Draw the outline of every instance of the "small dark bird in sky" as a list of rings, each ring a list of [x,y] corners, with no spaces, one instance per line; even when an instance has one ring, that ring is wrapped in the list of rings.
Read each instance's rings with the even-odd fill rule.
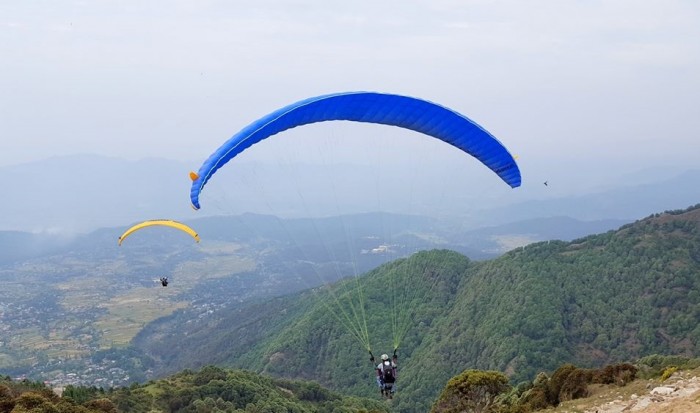
[[[543,185],[544,184],[546,186],[548,186],[548,181],[544,181]]]

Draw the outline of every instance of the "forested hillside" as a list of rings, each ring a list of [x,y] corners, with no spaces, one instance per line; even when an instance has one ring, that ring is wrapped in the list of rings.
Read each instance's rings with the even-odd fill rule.
[[[150,412],[230,412],[234,413],[255,412],[338,413],[380,413],[388,411],[388,407],[380,401],[344,396],[321,387],[316,383],[268,378],[246,371],[225,370],[210,365],[196,372],[187,370],[166,378],[141,385],[134,384],[128,387],[107,390],[90,387],[66,387],[61,398],[41,383],[24,381],[19,382],[0,376],[0,412],[64,412],[68,413],[111,412],[145,413]]]
[[[362,291],[370,342],[375,353],[392,351],[392,315],[395,308],[408,327],[399,349],[400,379],[394,404],[404,411],[426,411],[449,378],[468,368],[502,370],[515,382],[532,376],[541,369],[550,371],[567,362],[593,367],[655,353],[694,355],[700,354],[700,275],[700,206],[686,210],[658,214],[613,231],[568,242],[543,242],[514,250],[493,261],[474,262],[452,251],[420,252],[409,258],[388,263],[357,280],[351,279],[330,289],[321,289],[235,312],[225,318],[183,327],[187,334],[160,331],[157,342],[142,336],[139,345],[157,356],[161,348],[171,369],[212,359],[218,363],[249,368],[279,376],[314,379],[333,388],[364,395],[376,392],[367,352],[346,326],[335,300]]]

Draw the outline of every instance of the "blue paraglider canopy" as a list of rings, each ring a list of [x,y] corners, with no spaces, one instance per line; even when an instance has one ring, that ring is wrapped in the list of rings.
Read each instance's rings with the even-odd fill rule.
[[[317,122],[342,120],[390,125],[415,131],[441,140],[475,157],[494,172],[505,182],[513,188],[520,186],[521,178],[519,169],[513,157],[503,145],[490,133],[464,115],[443,106],[421,99],[405,96],[372,92],[346,92],[313,97],[300,101],[277,110],[252,123],[233,136],[212,154],[202,165],[197,173],[191,172],[192,184],[190,198],[194,209],[200,209],[199,197],[200,192],[215,172],[233,158],[255,143],[288,129]]]

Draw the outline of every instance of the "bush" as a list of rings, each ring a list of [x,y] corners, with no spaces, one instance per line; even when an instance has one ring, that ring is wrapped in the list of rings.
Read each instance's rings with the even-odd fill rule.
[[[107,413],[116,413],[117,411],[116,407],[112,401],[106,398],[102,398],[98,399],[94,399],[84,404],[84,406],[89,409]]]
[[[558,400],[563,401],[572,400],[589,396],[588,387],[591,376],[590,372],[582,369],[574,369],[564,380],[558,395]]]
[[[494,402],[497,396],[509,389],[507,377],[500,372],[490,371],[467,370],[450,379],[447,385],[433,407],[431,412],[436,413],[456,413],[464,411],[477,412],[485,412],[492,411]]]
[[[638,375],[643,378],[654,378],[662,375],[666,368],[671,367],[676,367],[680,370],[694,369],[695,368],[700,367],[700,358],[690,358],[678,356],[672,356],[652,355],[640,359],[637,363],[638,371]]]
[[[547,399],[550,405],[554,406],[558,405],[560,401],[559,396],[562,388],[566,379],[571,373],[577,369],[574,365],[570,364],[565,364],[557,369],[552,375],[552,376],[547,384]]]
[[[635,379],[637,374],[638,368],[628,363],[619,363],[621,364],[609,365],[601,369],[593,370],[592,374],[591,383],[604,384],[616,384],[619,386],[624,386]]]
[[[662,382],[666,380],[672,376],[678,369],[676,366],[668,366],[663,372],[661,376],[661,380]]]
[[[541,387],[537,387],[532,389],[528,392],[524,398],[522,404],[525,409],[520,411],[528,412],[535,411],[544,409],[552,406],[549,402],[547,398],[547,393],[545,388]]]
[[[12,411],[39,411],[48,413],[57,412],[56,408],[53,405],[50,400],[49,400],[43,395],[36,392],[26,392],[17,397],[15,407]]]
[[[528,413],[557,406],[560,402],[582,398],[589,395],[588,385],[592,383],[625,385],[635,379],[637,368],[629,363],[621,363],[594,370],[581,369],[571,364],[566,364],[557,369],[550,378],[544,373],[539,373],[532,383],[522,383],[509,394],[505,394],[498,399],[499,407],[499,413]]]

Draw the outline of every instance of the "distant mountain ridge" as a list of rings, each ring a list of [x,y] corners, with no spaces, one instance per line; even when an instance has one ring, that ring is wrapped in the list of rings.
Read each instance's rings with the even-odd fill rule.
[[[11,199],[0,206],[0,228],[36,232],[71,233],[83,233],[102,227],[118,225],[145,219],[166,218],[178,219],[190,213],[187,197],[187,167],[184,163],[160,159],[147,159],[132,161],[109,157],[89,155],[75,155],[48,159],[43,161],[1,168],[0,172],[5,178],[6,189],[12,194]]]
[[[342,215],[371,211],[381,204],[386,211],[398,214],[456,216],[465,230],[531,219],[566,216],[585,221],[612,219],[633,220],[670,207],[682,207],[695,203],[696,189],[700,183],[700,170],[690,170],[671,178],[664,178],[652,183],[648,177],[629,178],[628,186],[595,193],[585,192],[576,197],[553,197],[540,189],[522,192],[527,188],[520,188],[521,197],[501,196],[501,202],[481,197],[480,191],[486,184],[479,182],[459,182],[473,192],[449,185],[433,185],[435,179],[427,170],[420,175],[420,182],[400,184],[400,180],[382,194],[381,203],[377,201],[375,172],[347,163],[324,168],[318,165],[294,165],[294,178],[279,176],[288,174],[284,167],[239,161],[231,171],[222,170],[213,186],[205,191],[202,210],[194,214],[189,205],[189,171],[196,168],[197,164],[154,158],[133,161],[96,155],[85,154],[51,158],[46,160],[0,168],[7,198],[0,206],[0,230],[60,233],[86,233],[101,227],[124,225],[141,220],[163,218],[184,220],[213,215],[235,215],[247,212],[268,213],[286,217],[316,217]],[[429,200],[448,199],[444,192],[457,191],[449,202],[423,204]],[[303,205],[289,206],[290,200],[299,200],[301,192]],[[234,193],[228,193],[234,180],[238,184]],[[478,205],[490,205],[486,210]],[[310,185],[303,189],[301,182]],[[515,199],[526,200],[514,204]],[[335,192],[331,197],[328,187]],[[567,185],[555,182],[551,185]]]
[[[325,248],[322,242],[340,243],[352,238],[360,240],[363,236],[380,235],[383,240],[406,244],[415,249],[433,248],[441,245],[462,253],[474,259],[492,258],[516,246],[549,239],[568,240],[613,229],[630,221],[623,220],[582,221],[567,217],[542,218],[465,231],[451,225],[453,221],[427,217],[376,212],[314,219],[309,218],[285,219],[274,216],[248,213],[239,215],[205,217],[181,221],[197,229],[204,241],[235,241],[276,240],[291,243],[299,242],[317,244],[316,248]],[[84,234],[67,234],[60,232],[50,232],[0,231],[0,265],[48,255],[88,249],[109,247],[128,226],[103,228]],[[150,231],[146,231],[128,241],[152,246],[153,235]],[[517,245],[510,245],[502,241],[502,237],[518,237]],[[365,247],[370,249],[379,245],[376,241],[366,240]],[[362,242],[356,242],[357,249],[363,246]]]
[[[655,353],[684,354],[690,356],[700,355],[700,328],[697,324],[700,308],[700,205],[686,210],[657,214],[615,230],[566,242],[561,241],[538,243],[512,251],[497,259],[475,263],[455,252],[435,250],[389,263],[362,277],[373,349],[386,352],[391,350],[389,310],[385,288],[409,289],[411,299],[401,308],[409,313],[410,327],[400,347],[400,391],[395,401],[401,411],[426,411],[444,382],[465,368],[502,370],[516,379],[532,377],[539,370],[553,369],[565,362],[594,366]],[[135,345],[158,358],[169,371],[211,362],[248,368],[280,376],[311,379],[361,395],[373,390],[371,366],[367,361],[367,353],[329,311],[326,294],[322,288],[244,308],[186,328],[174,317],[152,324],[138,336]],[[334,287],[336,297],[349,294],[355,283],[347,281]],[[199,359],[192,356],[194,347],[198,349]]]
[[[495,255],[512,249],[521,246],[536,242],[550,240],[557,240],[570,241],[584,236],[601,233],[616,229],[623,225],[631,222],[631,220],[617,219],[610,219],[587,221],[580,220],[564,216],[555,216],[546,218],[535,218],[494,226],[490,226],[464,231],[456,231],[448,238],[449,242],[485,252],[491,252]],[[473,258],[479,258],[477,256],[465,254]],[[460,252],[466,251],[455,249]]]
[[[611,219],[631,220],[640,218],[658,211],[668,209],[670,205],[675,205],[679,208],[697,203],[700,196],[700,170],[688,170],[674,177],[665,179],[659,182],[625,186],[596,193],[585,194],[577,197],[555,198],[544,200],[532,200],[516,204],[493,208],[483,211],[481,218],[485,224],[521,221],[544,217],[566,216],[584,221]]]

